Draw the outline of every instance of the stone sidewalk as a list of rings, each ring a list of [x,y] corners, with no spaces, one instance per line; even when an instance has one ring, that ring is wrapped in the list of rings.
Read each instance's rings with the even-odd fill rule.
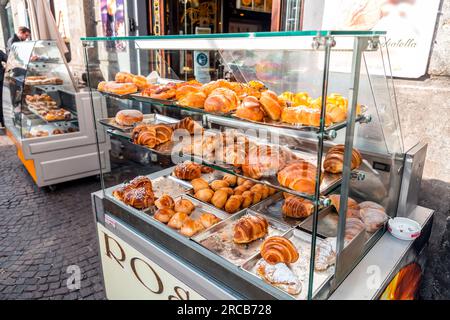
[[[0,300],[5,299],[105,299],[100,272],[101,268],[97,251],[96,232],[91,208],[90,193],[100,188],[100,182],[94,177],[58,185],[56,191],[50,191],[46,188],[38,188],[34,183],[15,154],[15,148],[5,136],[0,136]],[[78,266],[81,272],[81,286],[79,290],[68,290],[66,283],[70,274],[66,272],[68,267],[73,265]]]

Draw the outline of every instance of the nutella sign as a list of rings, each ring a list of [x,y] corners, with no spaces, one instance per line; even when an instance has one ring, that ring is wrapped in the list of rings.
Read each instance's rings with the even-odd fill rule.
[[[97,226],[100,246],[104,280],[107,298],[115,300],[120,299],[167,300],[199,300],[204,298],[158,265],[147,258],[124,241],[112,233],[99,223]]]

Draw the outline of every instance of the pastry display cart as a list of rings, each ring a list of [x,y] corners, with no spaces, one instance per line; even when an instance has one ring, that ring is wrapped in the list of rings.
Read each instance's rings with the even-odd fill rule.
[[[106,294],[109,299],[355,299],[399,298],[385,290],[395,290],[406,274],[419,282],[424,263],[423,256],[430,232],[433,211],[416,205],[427,145],[421,143],[406,149],[403,142],[388,55],[383,32],[304,31],[294,32],[83,39],[93,110],[106,106],[106,116],[94,118],[100,142],[106,134],[111,138],[111,173],[102,172],[102,189],[92,195]],[[397,240],[387,230],[387,220],[398,216],[410,217],[422,227],[420,237],[409,241]],[[188,77],[183,70],[199,68],[194,74],[208,73],[212,81],[205,84]],[[93,70],[99,66],[106,81],[96,81]],[[196,64],[182,58],[190,55],[198,57]]]
[[[80,91],[76,88],[72,75],[55,42],[51,41],[27,41],[13,44],[6,67],[3,91],[3,111],[7,133],[17,147],[17,154],[35,182],[39,186],[52,186],[58,183],[88,176],[100,174],[98,157],[99,151],[102,158],[102,171],[109,172],[109,139],[105,136],[96,138],[93,116],[93,111],[100,117],[106,113],[106,106],[98,103],[94,111],[90,106],[90,99],[100,99],[91,95],[86,91]]]

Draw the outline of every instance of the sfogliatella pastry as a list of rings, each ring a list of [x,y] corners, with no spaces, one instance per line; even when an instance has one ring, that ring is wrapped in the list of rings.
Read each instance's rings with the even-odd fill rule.
[[[186,161],[182,163],[177,165],[174,170],[174,175],[178,178],[184,180],[191,180],[200,178],[202,173],[201,170],[201,165],[194,162],[188,161]]]
[[[266,238],[261,247],[261,255],[265,261],[266,261],[270,264],[285,263],[287,264],[296,262],[299,258],[299,254],[293,243],[290,240],[280,236],[274,236]]]
[[[257,98],[252,96],[247,96],[249,97],[244,98],[242,102],[238,108],[237,109],[235,114],[237,117],[253,121],[263,121],[264,117],[264,113],[261,107],[261,105]]]
[[[168,223],[171,218],[175,215],[175,211],[169,208],[160,208],[155,212],[154,217],[157,220],[164,223]]]
[[[298,197],[293,196],[286,198],[282,207],[282,212],[285,216],[293,218],[305,218],[311,215],[314,209],[314,205],[311,201]]]
[[[174,209],[175,204],[173,199],[169,195],[165,194],[163,195],[155,201],[155,204],[158,209],[166,208],[173,209]]]
[[[306,161],[302,160],[296,160],[286,166],[280,171],[278,173],[278,180],[281,185],[290,189],[309,194],[314,194],[315,190],[316,178],[316,167],[312,164]]]
[[[291,269],[287,265],[283,263],[279,263],[274,265],[268,264],[265,260],[261,259],[257,265],[256,272],[263,280],[272,285],[279,288],[284,291],[292,295],[296,295],[300,293],[302,289],[301,281],[299,279]]]
[[[262,238],[267,235],[269,225],[267,221],[264,217],[255,215],[246,215],[242,217],[234,224],[233,229],[234,234],[233,239],[234,243],[243,244],[249,243],[255,240]]]
[[[204,228],[203,224],[199,221],[188,218],[186,219],[185,219],[182,226],[180,230],[180,233],[188,237],[192,237],[193,236],[199,232],[204,229]]]
[[[204,213],[200,216],[199,220],[201,224],[202,224],[204,228],[208,228],[216,224],[222,220],[213,214],[209,213]]]
[[[343,170],[344,154],[344,150],[345,146],[341,144],[333,147],[329,149],[326,155],[323,165],[325,171],[332,173],[341,173]],[[362,157],[360,153],[357,149],[352,149],[351,170],[358,168],[362,163]]]
[[[189,215],[195,210],[195,206],[190,200],[186,199],[180,199],[175,203],[174,210],[177,212],[181,212],[185,213]]]
[[[143,120],[143,115],[140,111],[132,109],[128,109],[126,110],[122,110],[117,113],[115,117],[115,122],[120,125],[127,126],[131,126],[134,124]]]
[[[315,266],[315,271],[324,271],[330,266],[334,264],[336,259],[336,240],[335,236],[330,238],[327,238],[319,242],[316,247]]]

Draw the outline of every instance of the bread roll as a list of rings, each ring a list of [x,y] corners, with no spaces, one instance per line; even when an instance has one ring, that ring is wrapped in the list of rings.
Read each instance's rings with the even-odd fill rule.
[[[230,187],[234,187],[236,185],[237,181],[237,177],[235,175],[229,174],[225,174],[223,178],[221,179],[227,182]]]
[[[225,207],[225,211],[228,213],[235,213],[239,210],[243,200],[243,197],[239,195],[232,195],[226,202]]]
[[[195,206],[190,200],[186,199],[179,199],[175,204],[174,210],[177,212],[183,212],[189,215],[194,211],[195,207]]]
[[[242,197],[243,201],[241,205],[242,208],[246,208],[253,204],[254,193],[251,191],[246,191],[242,193]]]
[[[214,194],[211,200],[211,203],[218,208],[221,209],[224,207],[226,202],[228,198],[228,194],[226,191],[218,189]]]
[[[206,188],[207,189],[202,189],[197,191],[194,196],[195,198],[208,203],[210,202],[214,194],[214,192],[212,189]]]
[[[215,192],[216,191],[221,188],[225,188],[230,186],[229,185],[227,181],[221,180],[215,180],[210,183],[211,190],[212,188]]]

